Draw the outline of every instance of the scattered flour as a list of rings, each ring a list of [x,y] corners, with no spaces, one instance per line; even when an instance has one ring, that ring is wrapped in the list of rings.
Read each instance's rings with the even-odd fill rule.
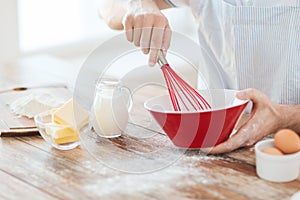
[[[84,188],[89,191],[95,191],[95,196],[99,195],[102,197],[109,197],[113,194],[126,194],[131,195],[140,193],[145,194],[150,194],[161,193],[161,191],[170,192],[170,190],[178,190],[176,189],[200,185],[204,185],[208,187],[214,184],[215,180],[211,176],[209,172],[210,169],[203,167],[197,167],[198,164],[202,162],[209,162],[217,160],[227,160],[225,158],[214,156],[208,156],[202,153],[190,152],[190,155],[184,156],[172,165],[160,170],[154,172],[141,174],[131,174],[113,171],[105,166],[99,165],[96,173],[103,175],[106,179],[95,179],[84,185]],[[87,163],[90,168],[91,163]]]
[[[170,184],[176,187],[180,187],[190,185],[201,184],[208,185],[212,183],[206,178],[206,174],[200,169],[185,167],[175,166],[171,166],[167,168],[160,171],[155,172],[147,174],[129,174],[123,173],[116,175],[110,177],[103,180],[93,181],[91,183],[84,186],[85,189],[91,191],[97,191],[97,194],[106,195],[117,193],[130,194],[134,194],[137,192],[160,192],[170,188]],[[160,188],[160,191],[157,191],[157,188]]]

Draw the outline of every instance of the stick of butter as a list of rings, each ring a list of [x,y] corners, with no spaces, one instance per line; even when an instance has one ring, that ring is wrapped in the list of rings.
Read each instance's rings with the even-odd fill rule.
[[[51,135],[52,140],[57,144],[63,144],[70,143],[78,141],[79,137],[78,131],[73,129],[73,128],[68,127],[48,126],[50,127],[46,127],[46,130],[47,134]]]
[[[71,136],[63,138],[56,138],[58,139],[53,138],[53,141],[57,144],[65,144],[75,142],[79,140],[79,136],[77,135],[73,135],[75,136]]]
[[[85,126],[88,122],[89,118],[89,113],[84,109],[76,102],[72,99],[68,100],[63,106],[54,110],[52,110],[52,120],[54,123],[72,126],[73,127],[78,130],[79,130]]]

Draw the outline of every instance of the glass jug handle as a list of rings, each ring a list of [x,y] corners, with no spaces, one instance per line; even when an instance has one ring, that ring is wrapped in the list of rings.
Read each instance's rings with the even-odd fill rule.
[[[122,86],[121,90],[123,91],[121,92],[125,91],[123,92],[127,93],[128,99],[126,103],[128,110],[128,112],[130,112],[132,108],[133,104],[133,100],[130,89],[126,87]]]

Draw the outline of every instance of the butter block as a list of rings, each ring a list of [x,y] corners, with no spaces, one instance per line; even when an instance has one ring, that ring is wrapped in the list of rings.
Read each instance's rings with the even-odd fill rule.
[[[48,126],[50,127],[46,127],[46,131],[48,135],[49,135],[53,138],[62,138],[71,136],[76,135],[78,135],[78,131],[74,130],[73,128],[67,127],[60,127],[52,126],[54,127]]]
[[[78,131],[74,130],[73,128],[67,127],[60,127],[52,126],[54,127],[49,126],[51,127],[46,127],[46,131],[48,135],[50,135],[53,141],[57,144],[64,144],[78,141],[79,137]]]
[[[53,138],[53,141],[57,144],[65,144],[75,142],[79,140],[79,136],[78,135],[74,135],[72,136],[61,138]]]
[[[68,125],[74,127],[74,128],[79,130],[87,124],[89,120],[89,113],[84,109],[76,102],[72,99],[68,100],[63,106],[52,111],[53,112],[52,117],[52,121],[55,123],[59,124]]]

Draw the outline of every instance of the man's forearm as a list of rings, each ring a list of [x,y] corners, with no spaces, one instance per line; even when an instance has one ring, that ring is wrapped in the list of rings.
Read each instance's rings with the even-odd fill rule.
[[[128,2],[131,1],[140,1],[144,3],[148,3],[150,7],[151,6],[154,5],[158,7],[160,9],[164,9],[172,7],[169,5],[167,0],[97,0],[98,2],[98,11],[101,18],[103,18],[109,27],[116,30],[122,30],[123,28],[122,20],[127,11]]]
[[[300,131],[300,105],[280,105],[280,107],[281,111],[280,111],[282,119],[283,124],[282,125],[283,127],[281,128],[288,128],[292,129],[298,133],[299,135]]]
[[[123,29],[122,20],[126,12],[126,9],[127,1],[121,0],[97,0],[98,4],[98,12],[100,16],[106,23],[111,29],[120,30],[122,30]]]

